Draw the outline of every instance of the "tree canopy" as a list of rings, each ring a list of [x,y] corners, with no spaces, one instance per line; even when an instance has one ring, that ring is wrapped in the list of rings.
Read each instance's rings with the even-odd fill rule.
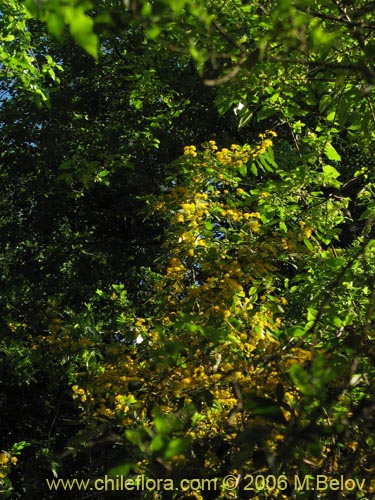
[[[0,285],[0,493],[6,498],[119,498],[176,499],[253,498],[370,499],[374,496],[375,344],[374,144],[375,136],[374,79],[375,18],[373,1],[314,0],[244,1],[158,0],[64,1],[11,0],[0,4],[0,124],[3,144],[1,152]]]

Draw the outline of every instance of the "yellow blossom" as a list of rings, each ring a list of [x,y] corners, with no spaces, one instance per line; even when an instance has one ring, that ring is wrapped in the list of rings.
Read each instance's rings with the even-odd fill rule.
[[[197,156],[196,147],[197,146],[192,145],[190,146],[185,146],[184,149],[184,154],[185,156],[189,156],[196,157]]]
[[[272,130],[268,130],[265,132],[274,137],[277,137],[277,133],[274,131]]]
[[[178,214],[177,214],[173,220],[174,223],[183,223],[185,222],[184,215],[180,213]]]
[[[258,212],[252,212],[250,213],[244,213],[243,216],[245,219],[256,218],[260,219],[261,217],[260,213]]]

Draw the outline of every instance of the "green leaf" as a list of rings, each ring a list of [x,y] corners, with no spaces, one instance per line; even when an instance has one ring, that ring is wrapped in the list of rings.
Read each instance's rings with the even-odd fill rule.
[[[160,411],[157,411],[158,415],[154,418],[154,422],[155,428],[157,432],[163,434],[167,434],[170,432],[171,428],[170,422],[168,418],[160,413]]]
[[[339,327],[340,327],[344,324],[343,323],[342,319],[338,317],[334,317],[333,320],[333,322],[334,326]]]
[[[316,318],[319,311],[311,307],[308,307],[307,310],[307,321],[315,321]]]
[[[154,40],[158,37],[161,32],[162,31],[160,27],[156,25],[152,25],[151,27],[146,30],[146,32],[147,36],[153,40]]]
[[[307,248],[312,252],[314,251],[314,247],[313,246],[308,238],[304,237],[303,240],[304,243]]]
[[[278,166],[276,162],[275,163],[274,155],[272,147],[269,147],[265,152],[263,155],[263,157],[267,162],[270,165],[276,169]]]
[[[256,176],[258,176],[258,172],[256,164],[253,162],[251,165],[250,169],[252,173]]]
[[[359,220],[364,220],[374,216],[375,214],[375,203],[371,201],[372,202],[369,202],[367,207],[365,211],[363,212],[359,218]]]
[[[246,176],[247,172],[247,166],[244,164],[243,166],[242,164],[240,168],[239,166],[239,173],[244,177]]]
[[[57,11],[57,12],[53,11],[47,13],[46,24],[47,24],[47,28],[50,34],[54,36],[55,38],[60,39],[62,36],[64,32],[65,25],[64,18],[61,12]]]
[[[274,166],[272,161],[268,161],[271,159],[265,154],[261,154],[263,155],[260,155],[257,161],[258,163],[259,164],[264,167],[265,171],[272,172],[274,171]]]
[[[265,417],[272,417],[272,420],[275,420],[275,417],[279,417],[283,415],[279,406],[272,404],[270,404],[266,406],[260,406],[254,409],[253,409],[252,413],[253,415],[257,415]]]
[[[99,172],[98,175],[100,177],[104,177],[108,176],[110,172],[107,170],[103,170]]]
[[[169,441],[165,452],[164,455],[165,460],[168,460],[186,450],[186,449],[190,444],[190,439],[186,438],[174,438]]]
[[[4,42],[9,42],[14,40],[15,38],[15,36],[10,34],[7,35],[3,37],[0,37],[0,40]]]
[[[332,145],[331,143],[327,143],[324,149],[324,152],[328,159],[334,161],[341,161],[341,157],[340,155]],[[340,174],[336,171],[337,172],[337,176],[333,178],[335,178]]]
[[[108,472],[108,476],[121,476],[119,475],[127,476],[132,470],[136,470],[137,464],[135,463],[124,463],[111,468]]]
[[[162,434],[157,434],[152,440],[151,445],[151,449],[153,452],[157,452],[161,450],[165,447],[167,441],[166,436]]]
[[[288,329],[288,335],[291,337],[297,337],[297,338],[302,336],[305,334],[305,330],[303,327],[299,326],[295,326]]]
[[[82,8],[74,8],[70,7],[66,9],[66,19],[68,22],[71,34],[75,40],[85,51],[96,59],[98,56],[98,38],[94,31],[94,23],[93,19],[87,16],[84,12]]]
[[[250,110],[245,106],[242,110],[238,112],[239,120],[238,127],[239,129],[247,125],[249,121],[250,121],[254,114],[254,111]]]
[[[290,370],[290,375],[292,380],[296,386],[303,394],[308,395],[315,395],[316,391],[314,387],[312,386],[309,375],[305,371],[299,364],[293,364]]]

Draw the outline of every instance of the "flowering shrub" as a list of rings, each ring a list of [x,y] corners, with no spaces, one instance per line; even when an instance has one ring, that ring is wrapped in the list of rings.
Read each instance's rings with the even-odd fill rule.
[[[123,466],[113,472],[134,470],[152,477],[161,473],[176,477],[204,470],[212,476],[236,475],[239,481],[237,490],[217,492],[219,498],[242,498],[245,474],[284,474],[291,483],[293,476],[328,471],[336,475],[351,467],[354,474],[371,469],[372,441],[368,441],[368,453],[359,450],[361,413],[355,423],[355,407],[364,397],[353,381],[359,379],[346,346],[344,330],[354,318],[350,311],[350,301],[357,297],[358,315],[365,316],[368,302],[358,300],[362,271],[342,270],[343,262],[334,248],[323,249],[321,235],[331,231],[346,205],[342,198],[331,203],[329,216],[322,221],[320,208],[309,186],[317,182],[315,173],[287,172],[279,168],[274,158],[272,147],[276,132],[268,131],[259,136],[259,144],[219,148],[213,140],[200,146],[186,146],[183,154],[172,166],[168,189],[160,196],[148,199],[151,217],[167,223],[162,250],[153,270],[146,270],[142,281],[145,291],[142,304],[132,304],[123,285],[113,285],[112,290],[98,290],[81,324],[50,317],[49,334],[33,345],[36,350],[47,342],[51,350],[64,352],[68,349],[77,356],[77,370],[70,374],[72,399],[80,410],[85,426],[100,434],[103,428],[115,428],[133,448],[127,450]],[[348,305],[348,309],[336,307],[330,313],[325,297],[321,303],[322,281],[317,265],[325,269],[327,283]],[[103,342],[103,323],[93,320],[98,307],[110,313],[116,331],[110,342]],[[333,343],[338,326],[342,328],[343,344]],[[274,489],[273,498],[287,498],[285,491]],[[272,180],[261,181],[261,171],[272,172]],[[267,498],[267,492],[260,490],[254,498]]]

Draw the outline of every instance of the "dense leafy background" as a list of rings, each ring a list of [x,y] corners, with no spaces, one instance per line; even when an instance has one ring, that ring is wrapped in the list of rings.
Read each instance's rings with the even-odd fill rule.
[[[120,498],[125,492],[49,491],[45,479],[100,478],[107,474],[144,474],[150,478],[237,477],[238,487],[232,491],[127,492],[131,498],[247,498],[245,474],[284,475],[291,486],[255,492],[252,498],[372,498],[374,469],[374,264],[374,159],[375,117],[373,91],[375,72],[373,64],[375,19],[372,2],[308,1],[249,2],[241,1],[44,1],[6,1],[1,5],[0,72],[1,169],[0,410],[0,459],[1,495],[17,498]],[[293,476],[309,474],[365,480],[362,491],[293,491]]]

